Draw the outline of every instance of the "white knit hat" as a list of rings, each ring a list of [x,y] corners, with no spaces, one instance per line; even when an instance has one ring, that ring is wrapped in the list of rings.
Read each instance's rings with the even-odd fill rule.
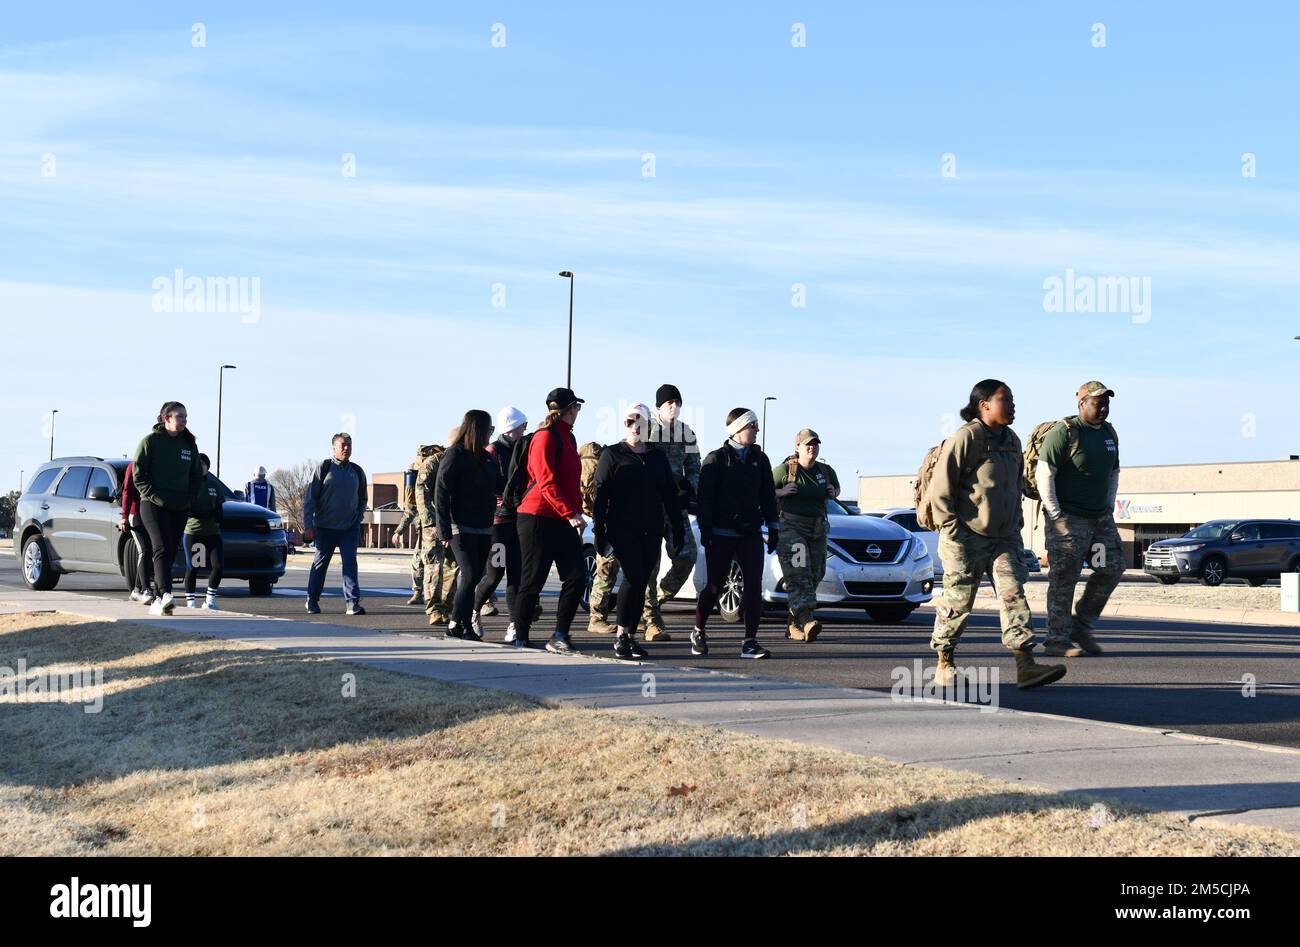
[[[496,425],[498,433],[507,433],[527,424],[527,418],[521,410],[512,406],[508,406],[501,409],[497,416]]]

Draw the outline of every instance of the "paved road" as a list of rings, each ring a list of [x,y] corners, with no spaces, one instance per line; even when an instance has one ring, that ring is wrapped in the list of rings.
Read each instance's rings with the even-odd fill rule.
[[[998,667],[1002,683],[998,700],[1006,707],[1175,730],[1223,738],[1300,748],[1300,629],[1146,620],[1102,620],[1098,630],[1107,655],[1091,659],[1064,659],[1071,671],[1061,683],[1023,694],[1014,688],[1014,665],[1000,643],[995,614],[975,614],[959,651],[959,663]],[[664,614],[674,641],[649,646],[653,659],[680,666],[701,666],[799,681],[889,691],[894,669],[933,659],[927,645],[933,611],[924,607],[903,624],[873,625],[858,610],[819,611],[827,630],[813,645],[786,641],[777,617],[765,622],[762,637],[774,656],[765,662],[739,659],[739,629],[715,617],[709,625],[713,653],[707,658],[692,657],[686,640],[694,617],[688,605],[669,605]],[[427,631],[422,610],[404,606],[409,593],[399,572],[362,571],[368,616],[345,619],[337,590],[323,599],[324,621],[386,630]],[[292,567],[270,598],[249,598],[244,583],[234,582],[223,599],[227,610],[304,619],[306,571]],[[124,593],[122,581],[78,574],[61,580],[59,592]],[[585,613],[578,613],[573,639],[581,650],[607,654],[612,639],[586,634]],[[0,588],[22,586],[13,555],[0,551]],[[506,625],[505,616],[485,619],[488,641],[500,641]],[[1254,675],[1255,697],[1243,696],[1243,676]],[[554,611],[554,582],[543,598],[549,616]],[[549,626],[545,617],[532,637],[542,639]]]

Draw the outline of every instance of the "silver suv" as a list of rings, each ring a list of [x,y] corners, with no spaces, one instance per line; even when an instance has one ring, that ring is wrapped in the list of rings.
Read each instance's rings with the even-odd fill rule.
[[[62,575],[75,572],[122,575],[133,587],[138,556],[133,536],[118,529],[121,518],[120,491],[128,461],[86,457],[60,458],[39,467],[17,504],[13,539],[25,583],[35,591],[53,590]],[[225,498],[222,534],[225,545],[225,577],[249,580],[250,595],[268,595],[285,570],[287,546],[283,520],[275,513],[247,502],[211,476]],[[174,577],[184,576],[184,554],[179,550]]]

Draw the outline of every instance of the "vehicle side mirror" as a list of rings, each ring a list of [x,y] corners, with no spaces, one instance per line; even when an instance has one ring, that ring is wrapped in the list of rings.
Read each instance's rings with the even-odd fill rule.
[[[1242,533],[1238,532],[1234,533],[1230,536],[1230,542],[1240,542],[1244,540],[1246,536]]]
[[[109,488],[98,485],[90,488],[87,496],[88,500],[106,502],[112,500],[113,496]]]

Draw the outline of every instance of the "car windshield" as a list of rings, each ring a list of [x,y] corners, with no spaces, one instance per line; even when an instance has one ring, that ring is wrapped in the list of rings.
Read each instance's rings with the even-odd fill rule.
[[[235,499],[233,491],[210,472],[208,476],[209,481],[216,483],[222,492],[223,500],[232,501]]]
[[[1236,521],[1218,521],[1204,524],[1188,532],[1184,538],[1191,539],[1218,539],[1230,534],[1236,525]]]
[[[830,515],[855,515],[848,509],[836,501],[828,498],[826,501],[827,513]]]

